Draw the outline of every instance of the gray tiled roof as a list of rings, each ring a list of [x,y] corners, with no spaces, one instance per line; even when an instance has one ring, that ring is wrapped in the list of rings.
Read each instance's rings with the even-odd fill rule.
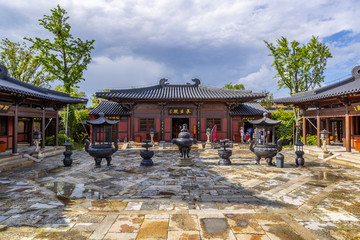
[[[52,90],[39,87],[35,86],[13,78],[7,76],[7,69],[2,65],[0,65],[0,90],[4,92],[15,93],[30,97],[58,102],[63,103],[80,103],[87,104],[87,99],[71,97],[69,94],[59,92]]]
[[[111,125],[115,124],[119,122],[119,120],[110,120],[105,118],[104,115],[106,115],[102,112],[99,113],[99,118],[98,118],[94,120],[86,120],[83,122],[93,125]]]
[[[314,101],[322,99],[331,98],[344,95],[357,93],[358,95],[360,92],[360,66],[356,66],[352,71],[352,77],[346,79],[336,83],[326,86],[313,90],[301,93],[295,94],[289,97],[276,99],[273,101],[276,103],[288,104]]]
[[[175,85],[171,85],[166,83],[167,79],[161,79],[160,84],[151,87],[131,89],[121,90],[112,90],[109,92],[97,92],[96,95],[97,97],[104,98],[111,100],[181,100],[240,100],[242,99],[247,101],[260,98],[265,97],[265,93],[254,93],[249,90],[238,90],[226,89],[211,87],[200,85],[200,81],[197,79],[192,79],[196,84]]]
[[[270,126],[274,126],[284,121],[280,120],[274,120],[270,118],[269,119],[267,114],[264,114],[264,117],[260,119],[254,120],[248,120],[248,122],[255,125]]]
[[[246,102],[241,104],[232,110],[230,111],[230,115],[263,115],[263,113],[268,112],[266,109],[257,102]]]
[[[103,101],[88,114],[93,115],[97,115],[102,112],[107,116],[115,116],[130,115],[130,111],[124,107],[120,104],[116,102],[107,101]]]

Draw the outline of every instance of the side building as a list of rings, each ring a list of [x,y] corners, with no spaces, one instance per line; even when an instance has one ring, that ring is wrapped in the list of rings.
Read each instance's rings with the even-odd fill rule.
[[[144,139],[149,139],[149,133],[151,128],[155,131],[154,141],[170,141],[178,136],[181,127],[184,123],[188,125],[193,138],[202,141],[206,141],[206,128],[212,129],[216,124],[218,140],[226,138],[233,140],[240,140],[240,128],[246,129],[251,127],[246,120],[262,118],[262,114],[268,111],[253,100],[265,97],[265,93],[256,93],[249,90],[235,90],[218,88],[201,85],[199,79],[193,79],[194,84],[174,85],[167,83],[168,79],[161,79],[158,85],[144,88],[117,90],[112,90],[109,92],[97,92],[96,97],[108,100],[102,102],[90,112],[90,118],[95,119],[100,112],[103,112],[107,118],[121,120],[114,128],[112,135],[121,140],[127,139],[138,142]]]
[[[330,143],[341,143],[346,147],[346,151],[350,152],[354,145],[355,140],[360,140],[360,66],[355,66],[352,71],[352,76],[339,82],[313,90],[293,95],[285,98],[275,99],[274,102],[278,104],[291,105],[298,107],[304,111],[302,124],[303,134],[303,138],[306,139],[306,134],[312,134],[317,135],[317,144],[320,148],[320,131],[324,129],[330,132]]]
[[[46,136],[55,135],[55,144],[58,145],[59,120],[58,111],[68,104],[86,104],[88,99],[76,98],[72,97],[68,94],[55,91],[35,86],[15,79],[9,76],[6,67],[0,64],[0,143],[3,151],[10,148],[14,154],[18,152],[18,144],[33,145],[33,130],[41,130],[43,140]],[[41,141],[41,147],[45,148],[45,141]]]

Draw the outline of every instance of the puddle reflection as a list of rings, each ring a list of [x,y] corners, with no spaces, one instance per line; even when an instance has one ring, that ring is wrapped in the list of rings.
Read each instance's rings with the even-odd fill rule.
[[[43,185],[44,186],[55,193],[57,195],[58,199],[65,203],[65,201],[69,202],[70,200],[83,198],[90,199],[103,199],[109,196],[102,192],[101,192],[91,189],[87,189],[84,184],[76,184],[61,182],[51,182]]]

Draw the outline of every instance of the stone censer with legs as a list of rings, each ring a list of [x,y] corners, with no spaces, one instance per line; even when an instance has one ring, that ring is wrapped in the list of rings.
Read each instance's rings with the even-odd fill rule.
[[[259,136],[252,140],[249,144],[249,148],[255,155],[256,164],[260,164],[260,159],[265,157],[268,166],[272,166],[272,159],[276,154],[282,150],[282,139],[278,139],[275,143],[275,126],[283,121],[280,120],[278,121],[268,118],[268,113],[264,113],[262,119],[254,120],[248,120],[249,123],[256,125],[256,129],[257,133],[255,136]],[[270,138],[271,135],[271,140]]]
[[[109,120],[104,117],[104,113],[99,113],[99,118],[94,120],[90,120],[84,121],[91,124],[92,130],[92,143],[90,148],[90,142],[87,138],[85,141],[85,151],[89,153],[94,158],[95,162],[95,167],[100,169],[101,165],[102,158],[105,158],[107,162],[107,166],[111,166],[111,162],[112,158],[111,157],[118,149],[118,140],[114,140],[114,149],[112,146],[112,126],[120,121],[116,120],[118,121]]]

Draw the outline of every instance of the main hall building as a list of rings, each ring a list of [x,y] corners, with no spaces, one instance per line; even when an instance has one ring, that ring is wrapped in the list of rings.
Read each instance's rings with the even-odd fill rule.
[[[265,97],[265,93],[258,93],[247,90],[238,90],[217,88],[201,85],[199,79],[193,79],[194,84],[189,84],[177,85],[169,84],[167,79],[161,79],[158,85],[142,88],[119,90],[112,90],[109,92],[97,92],[95,96],[109,101],[103,101],[94,109],[90,113],[90,118],[95,119],[100,112],[103,112],[107,118],[120,120],[118,126],[114,127],[112,135],[121,140],[127,139],[139,142],[144,139],[149,139],[149,132],[152,128],[155,133],[154,141],[169,141],[173,138],[177,137],[181,127],[184,123],[188,124],[192,137],[202,141],[206,140],[206,129],[217,126],[217,139],[223,139],[227,138],[233,140],[240,141],[240,129],[243,125],[244,129],[251,127],[247,120],[261,118],[266,109],[253,100]]]

